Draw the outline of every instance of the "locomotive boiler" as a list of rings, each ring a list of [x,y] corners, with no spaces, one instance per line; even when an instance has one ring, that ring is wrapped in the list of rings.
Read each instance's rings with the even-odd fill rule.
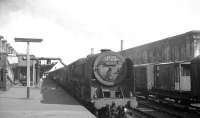
[[[61,85],[83,104],[93,104],[96,109],[100,109],[105,106],[114,103],[117,105],[124,106],[129,100],[133,108],[137,106],[136,100],[134,96],[134,89],[133,68],[132,63],[130,59],[127,59],[115,52],[108,50],[101,50],[101,53],[97,54],[89,55],[86,58],[82,58],[62,68],[49,73],[49,77],[57,81]]]

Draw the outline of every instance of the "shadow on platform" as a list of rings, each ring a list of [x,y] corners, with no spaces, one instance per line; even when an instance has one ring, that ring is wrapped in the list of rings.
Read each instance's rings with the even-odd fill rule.
[[[56,104],[71,105],[81,105],[72,97],[64,90],[59,86],[51,80],[47,79],[45,79],[42,84],[41,89],[42,98],[44,98],[39,102],[46,104]]]

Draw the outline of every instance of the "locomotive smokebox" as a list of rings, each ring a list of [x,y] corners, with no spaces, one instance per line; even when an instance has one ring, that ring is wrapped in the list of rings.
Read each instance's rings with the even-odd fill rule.
[[[102,84],[108,86],[113,86],[118,84],[125,78],[126,74],[126,69],[125,58],[120,55],[117,53],[110,51],[112,50],[105,49],[101,49],[102,53],[98,55],[96,59],[95,60],[93,67],[94,74],[97,80]]]

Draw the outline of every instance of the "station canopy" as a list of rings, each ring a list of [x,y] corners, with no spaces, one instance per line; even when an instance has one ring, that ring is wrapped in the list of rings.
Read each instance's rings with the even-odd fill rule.
[[[59,61],[46,73],[52,72],[59,69],[64,67],[64,65]]]
[[[7,59],[10,65],[11,64],[17,64],[18,62],[18,57],[17,56],[9,55],[8,55]]]

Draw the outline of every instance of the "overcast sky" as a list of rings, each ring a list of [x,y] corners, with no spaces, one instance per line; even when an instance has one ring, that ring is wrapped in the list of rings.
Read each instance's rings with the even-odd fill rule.
[[[200,0],[97,0],[23,0],[0,0],[0,34],[20,53],[26,53],[26,45],[22,43],[14,43],[14,37],[41,38],[45,41],[38,43],[31,44],[30,49],[31,54],[33,54],[39,57],[61,57],[65,63],[68,64],[80,58],[85,57],[90,53],[90,49],[93,48],[97,54],[101,48],[108,48],[114,51],[120,51],[120,40],[124,40],[124,48],[127,49],[135,46],[162,39],[193,30],[200,30]]]

